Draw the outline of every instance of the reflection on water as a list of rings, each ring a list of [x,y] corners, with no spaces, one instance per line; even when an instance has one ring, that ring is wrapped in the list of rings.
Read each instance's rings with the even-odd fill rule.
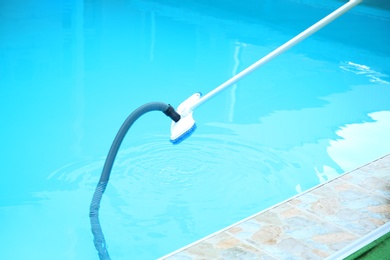
[[[369,115],[372,121],[362,123],[348,124],[343,127],[335,133],[342,138],[340,139],[330,141],[330,145],[327,149],[329,155],[343,170],[348,171],[356,167],[356,160],[369,162],[389,153],[390,141],[389,137],[390,129],[390,111],[381,111],[377,112],[371,113]]]
[[[372,69],[368,66],[359,64],[352,62],[348,61],[350,62],[345,62],[341,63],[340,68],[346,71],[354,73],[359,75],[364,75],[368,77],[370,82],[384,84],[390,84],[390,82],[383,79],[384,78],[388,78],[389,76],[385,74],[383,74]]]
[[[234,62],[234,65],[232,69],[232,77],[236,75],[239,71],[238,71],[240,64],[240,55],[241,49],[245,47],[245,44],[239,43],[241,42],[236,42],[235,45],[233,58]],[[230,87],[230,94],[231,98],[229,111],[228,122],[233,122],[234,120],[234,112],[235,108],[236,98],[237,83],[236,83],[231,86]]]

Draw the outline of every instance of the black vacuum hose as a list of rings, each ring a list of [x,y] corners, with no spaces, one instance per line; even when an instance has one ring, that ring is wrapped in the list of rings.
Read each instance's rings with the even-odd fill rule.
[[[110,177],[111,170],[113,166],[115,159],[121,144],[126,134],[135,121],[144,114],[153,111],[162,111],[174,121],[177,122],[180,120],[180,116],[170,105],[160,102],[152,102],[141,106],[131,113],[122,125],[117,134],[112,144],[106,159],[99,182],[96,187],[90,206],[90,213],[89,213],[91,225],[91,229],[93,234],[95,247],[101,260],[106,260],[110,259],[106,246],[105,239],[99,221],[99,213],[100,203]]]

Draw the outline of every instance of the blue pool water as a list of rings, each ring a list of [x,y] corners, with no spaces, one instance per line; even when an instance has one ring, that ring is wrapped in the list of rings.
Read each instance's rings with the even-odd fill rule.
[[[21,0],[0,2],[0,57],[1,161],[3,181],[0,196],[2,259],[97,259],[89,223],[89,204],[111,142],[123,121],[138,106],[151,101],[162,101],[176,106],[197,91],[208,92],[343,4],[339,1],[247,1],[242,3],[214,1],[153,1],[139,0],[127,1]],[[170,120],[161,113],[150,113],[139,120],[130,131],[121,148],[102,202],[100,219],[112,259],[153,259],[159,257],[340,174],[390,152],[390,14],[388,6],[363,5],[358,7],[197,109],[194,114],[198,128],[192,137],[178,146],[169,144]]]

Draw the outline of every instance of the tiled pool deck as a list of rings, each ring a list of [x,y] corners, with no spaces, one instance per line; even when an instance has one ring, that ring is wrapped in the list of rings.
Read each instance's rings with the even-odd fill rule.
[[[386,233],[390,231],[390,154],[379,159],[318,186],[235,224],[162,258],[167,260],[214,259],[308,259],[341,258],[342,252],[358,242],[366,239],[379,230]]]

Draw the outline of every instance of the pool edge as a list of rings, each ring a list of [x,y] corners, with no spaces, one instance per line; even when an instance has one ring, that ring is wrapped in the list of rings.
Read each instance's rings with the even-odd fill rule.
[[[288,203],[306,194],[308,194],[322,187],[341,179],[346,176],[352,173],[386,159],[390,161],[390,153],[356,168],[352,170],[345,172],[334,178],[323,183],[321,183],[303,192],[289,198],[283,201],[265,209],[248,217],[243,219],[198,240],[174,251],[157,259],[161,260],[171,258],[179,253],[184,251],[209,239],[222,233],[230,229],[248,221],[267,212],[269,212],[276,208],[280,206]],[[347,245],[339,250],[336,251],[326,257],[328,259],[333,259],[339,255],[344,255],[350,253],[359,249],[358,246],[363,245],[365,240],[367,243],[370,239],[370,235],[372,237],[376,237],[376,232],[384,226],[389,225],[389,218],[385,223],[367,234],[357,238]]]

